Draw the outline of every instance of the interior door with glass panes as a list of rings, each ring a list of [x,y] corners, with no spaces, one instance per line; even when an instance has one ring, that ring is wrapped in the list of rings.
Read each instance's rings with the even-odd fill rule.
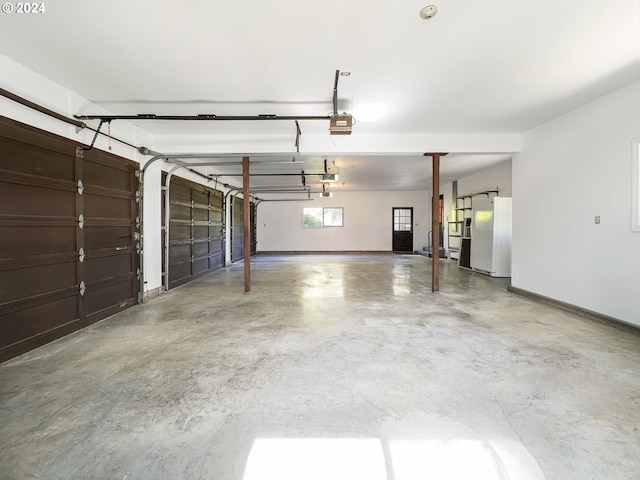
[[[392,250],[395,252],[413,252],[413,208],[397,208],[393,207],[393,233]]]

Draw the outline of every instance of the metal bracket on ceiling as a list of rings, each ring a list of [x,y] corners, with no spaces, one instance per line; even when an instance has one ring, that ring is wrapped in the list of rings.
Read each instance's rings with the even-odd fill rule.
[[[92,150],[97,138],[100,133],[101,128],[104,123],[106,123],[110,124],[111,120],[109,120],[101,119],[98,127],[95,132],[93,139],[89,147],[88,148],[84,147],[83,146],[83,151],[88,151]]]
[[[295,120],[296,130],[296,136],[295,145],[297,153],[300,153],[300,137],[302,132],[301,131],[298,120]],[[295,162],[295,158],[294,156],[294,160]]]
[[[333,94],[333,116],[337,116],[338,114],[338,110],[337,106],[338,100],[337,101],[338,93],[338,83],[340,72],[339,70],[336,70],[334,87]]]

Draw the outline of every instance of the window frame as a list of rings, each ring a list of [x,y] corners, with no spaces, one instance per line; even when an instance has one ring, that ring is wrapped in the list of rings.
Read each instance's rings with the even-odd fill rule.
[[[302,212],[302,229],[327,228],[340,228],[344,227],[344,207],[303,207]],[[322,210],[321,217],[321,225],[306,225],[305,220],[306,210]],[[327,210],[340,210],[341,213],[340,217],[341,221],[341,225],[325,225],[325,216]]]

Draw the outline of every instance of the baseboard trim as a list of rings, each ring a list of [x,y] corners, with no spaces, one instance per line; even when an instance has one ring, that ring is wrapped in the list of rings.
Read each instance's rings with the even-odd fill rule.
[[[581,316],[588,319],[622,330],[638,335],[640,335],[640,326],[635,325],[619,319],[602,314],[571,304],[564,302],[520,288],[514,286],[510,284],[506,287],[509,292],[517,294],[538,302],[550,305],[558,308]]]
[[[390,255],[394,252],[386,251],[259,251],[256,255],[263,256],[294,255]],[[414,252],[407,252],[408,254],[412,254]]]

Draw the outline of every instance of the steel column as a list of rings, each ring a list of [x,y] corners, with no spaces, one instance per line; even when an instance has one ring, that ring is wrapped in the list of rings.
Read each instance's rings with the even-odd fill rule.
[[[440,242],[439,202],[440,190],[439,191],[440,177],[440,157],[448,154],[446,153],[426,153],[423,155],[432,157],[432,232],[432,292],[439,292],[439,260],[440,250],[439,246]]]

